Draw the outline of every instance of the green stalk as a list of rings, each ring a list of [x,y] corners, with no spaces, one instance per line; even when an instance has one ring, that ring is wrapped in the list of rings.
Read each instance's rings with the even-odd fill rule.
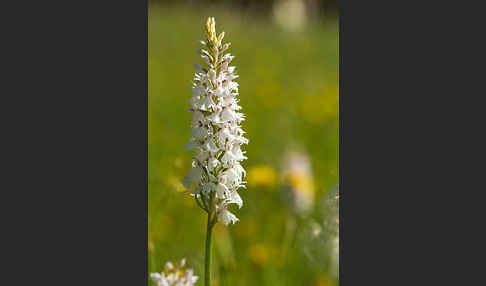
[[[212,212],[208,212],[207,231],[206,235],[205,258],[205,286],[210,286],[211,284],[211,252],[212,236],[212,232],[214,224],[213,223],[211,218]]]

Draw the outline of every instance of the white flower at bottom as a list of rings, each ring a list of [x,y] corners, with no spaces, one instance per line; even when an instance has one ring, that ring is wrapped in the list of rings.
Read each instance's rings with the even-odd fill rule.
[[[185,259],[182,259],[175,267],[171,262],[167,262],[164,269],[161,273],[151,273],[150,276],[152,280],[156,283],[156,286],[190,286],[195,285],[196,281],[198,280],[198,276],[193,276],[193,269],[188,269],[183,272],[183,267],[185,264]]]

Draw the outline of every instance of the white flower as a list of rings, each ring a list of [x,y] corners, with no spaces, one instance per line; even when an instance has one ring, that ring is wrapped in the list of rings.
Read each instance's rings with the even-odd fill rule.
[[[226,151],[221,160],[224,163],[228,166],[232,166],[236,163],[234,162],[241,161],[248,158],[247,157],[243,155],[243,153],[240,148],[238,144],[233,145],[230,143],[226,145]]]
[[[195,86],[191,88],[194,96],[200,96],[204,94],[205,90],[200,86]]]
[[[205,123],[206,119],[203,114],[199,111],[195,111],[193,115],[192,121],[191,123],[191,127],[194,128],[200,127]]]
[[[208,135],[208,131],[207,128],[203,127],[198,127],[193,129],[192,128],[191,132],[193,136],[194,139],[199,140],[203,139]]]
[[[183,272],[183,267],[185,264],[185,259],[182,259],[175,267],[171,262],[167,262],[164,269],[161,273],[151,273],[150,276],[157,286],[190,286],[195,285],[196,281],[198,280],[198,276],[193,276],[193,269],[188,269]]]
[[[212,99],[210,95],[206,95],[208,96],[204,96],[200,103],[200,104],[199,108],[204,111],[207,111],[215,107],[216,105]]]
[[[218,213],[218,216],[224,225],[229,225],[227,224],[234,223],[240,220],[236,217],[236,216],[227,210],[226,209],[225,205]]]
[[[198,167],[192,167],[187,176],[183,179],[183,184],[186,188],[190,188],[193,184],[197,185],[199,182],[201,178],[202,173],[202,169]]]
[[[212,157],[208,159],[208,169],[211,173],[212,172],[214,171],[216,167],[220,166],[221,163],[216,159],[216,158]]]
[[[231,202],[237,204],[239,208],[241,208],[243,204],[243,202],[240,196],[236,190],[235,190],[231,192],[228,198],[228,202]]]
[[[208,183],[204,183],[202,186],[202,194],[204,195],[208,195],[211,191],[215,190],[216,186],[214,183],[210,182]]]
[[[229,196],[226,194],[228,194],[229,190],[226,185],[222,183],[218,183],[218,185],[216,187],[216,197],[219,198],[223,199]]]
[[[236,173],[238,177],[246,176],[246,172],[243,168],[239,163],[238,163],[234,165],[233,169]]]
[[[223,122],[235,120],[236,119],[236,115],[235,110],[229,107],[225,107],[221,115],[221,120],[222,118]]]
[[[218,181],[221,183],[231,187],[232,186],[238,185],[241,181],[241,177],[234,168],[228,168],[227,170],[219,174]]]
[[[241,187],[246,187],[243,178],[247,173],[239,163],[247,158],[241,149],[242,145],[248,144],[248,139],[243,136],[244,132],[240,125],[244,118],[244,114],[240,112],[241,108],[238,103],[238,83],[232,81],[238,77],[235,73],[235,66],[228,66],[235,56],[224,52],[230,47],[229,43],[223,44],[224,32],[217,36],[214,26],[214,19],[210,18],[206,27],[207,39],[201,42],[204,48],[200,50],[201,56],[208,66],[195,65],[196,71],[191,89],[192,95],[190,102],[193,115],[191,123],[191,131],[192,137],[186,145],[185,149],[195,151],[193,167],[182,181],[187,189],[194,185],[196,189],[189,192],[204,201],[200,204],[217,211],[217,218],[226,225],[238,221],[237,217],[226,209],[229,204],[235,204],[240,207],[244,204],[237,190]],[[212,199],[212,206],[207,205]]]
[[[223,88],[223,86],[218,86],[220,87],[217,87],[215,91],[215,95],[218,97],[229,97],[230,95],[230,90],[227,88]]]
[[[210,156],[210,153],[204,150],[198,145],[197,147],[196,145],[196,149],[198,152],[196,156],[193,158],[199,162],[203,162],[207,160]]]

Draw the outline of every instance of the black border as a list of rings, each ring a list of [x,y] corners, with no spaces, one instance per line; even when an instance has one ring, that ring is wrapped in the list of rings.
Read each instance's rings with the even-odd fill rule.
[[[147,76],[148,42],[147,1],[95,1],[86,0],[67,3],[47,1],[30,3],[22,2],[3,3],[14,7],[2,7],[6,30],[2,35],[4,80],[2,86],[2,129],[3,156],[2,197],[2,259],[7,268],[2,273],[0,285],[13,285],[25,283],[56,285],[147,285],[147,252],[148,128],[147,124],[148,106]]]

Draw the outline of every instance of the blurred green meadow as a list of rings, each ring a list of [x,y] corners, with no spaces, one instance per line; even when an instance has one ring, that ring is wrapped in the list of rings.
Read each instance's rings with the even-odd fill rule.
[[[242,124],[250,143],[243,147],[248,159],[241,164],[248,172],[248,188],[239,191],[244,203],[241,209],[231,205],[231,210],[241,221],[226,228],[219,222],[215,229],[213,249],[213,285],[338,285],[336,274],[337,261],[329,258],[332,254],[327,246],[333,231],[327,231],[329,218],[335,218],[337,211],[328,205],[339,181],[338,163],[339,159],[338,21],[310,22],[301,31],[288,31],[277,26],[269,15],[243,13],[226,8],[197,9],[184,6],[149,6],[148,94],[149,98],[148,125],[149,129],[148,250],[149,272],[161,272],[166,261],[176,261],[186,256],[187,264],[200,278],[196,285],[203,285],[206,213],[199,209],[191,195],[180,193],[185,190],[180,182],[190,168],[192,153],[184,150],[184,145],[190,138],[190,125],[192,113],[187,111],[191,94],[189,87],[195,71],[193,63],[203,63],[196,51],[200,46],[207,17],[215,16],[217,31],[226,31],[225,41],[232,43],[231,53],[235,58],[232,63],[238,75],[240,105],[247,118]],[[293,150],[298,150],[308,156],[313,172],[304,185],[312,198],[311,210],[306,214],[301,216],[292,205],[292,186],[302,181],[284,173],[284,155]]]

